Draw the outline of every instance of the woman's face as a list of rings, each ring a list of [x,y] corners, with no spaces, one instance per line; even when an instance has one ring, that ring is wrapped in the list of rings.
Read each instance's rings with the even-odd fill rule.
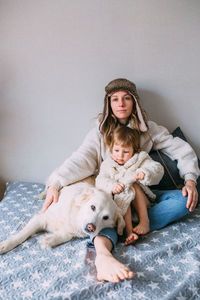
[[[111,108],[113,113],[121,124],[126,124],[127,121],[129,116],[131,115],[133,108],[133,102],[132,97],[128,92],[124,91],[120,91],[116,92],[111,95],[110,102]]]

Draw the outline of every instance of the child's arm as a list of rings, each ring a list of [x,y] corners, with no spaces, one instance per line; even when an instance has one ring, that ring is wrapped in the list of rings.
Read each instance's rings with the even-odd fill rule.
[[[158,162],[154,161],[146,152],[142,151],[141,153],[140,151],[140,156],[142,159],[141,163],[139,165],[136,170],[134,164],[132,167],[128,168],[126,173],[122,181],[125,185],[128,184],[133,184],[136,180],[140,181],[143,185],[155,185],[159,183],[162,178],[164,174],[164,169],[162,165]],[[144,174],[141,176],[142,172]],[[137,174],[141,173],[140,174],[140,175]]]
[[[115,183],[112,189],[112,193],[114,194],[118,194],[124,191],[125,185],[122,183],[116,182],[118,183]]]
[[[162,165],[158,162],[154,161],[150,156],[148,156],[140,167],[136,172],[136,174],[140,172],[143,172],[145,175],[143,179],[139,179],[139,181],[143,184],[148,186],[153,185],[157,185],[160,181],[162,178],[164,174],[164,169]]]
[[[132,177],[136,180],[144,180],[145,176],[145,173],[142,171],[136,171],[136,174]]]

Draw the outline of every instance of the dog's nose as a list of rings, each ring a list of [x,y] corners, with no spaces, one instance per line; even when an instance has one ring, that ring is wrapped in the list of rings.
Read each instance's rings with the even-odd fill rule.
[[[94,224],[90,223],[86,225],[86,231],[90,232],[94,232],[96,230],[96,226]]]

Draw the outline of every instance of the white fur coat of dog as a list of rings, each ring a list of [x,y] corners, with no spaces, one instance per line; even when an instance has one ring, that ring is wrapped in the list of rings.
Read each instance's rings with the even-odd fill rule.
[[[42,231],[50,232],[40,240],[41,247],[54,247],[62,243],[64,243],[70,240],[74,237],[85,237],[90,235],[95,236],[105,227],[113,227],[118,223],[118,233],[122,235],[125,224],[122,215],[121,215],[117,206],[111,196],[86,183],[78,183],[65,187],[60,191],[59,200],[57,203],[53,203],[47,210],[45,213],[35,215],[22,230],[17,233],[6,240],[0,243],[0,254],[6,253],[22,243],[31,236],[37,232]]]

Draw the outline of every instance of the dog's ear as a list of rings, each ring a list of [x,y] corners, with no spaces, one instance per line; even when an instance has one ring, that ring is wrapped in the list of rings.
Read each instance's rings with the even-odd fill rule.
[[[94,189],[92,188],[88,188],[88,187],[84,189],[83,190],[76,198],[76,204],[81,206],[83,202],[86,202],[91,199],[94,195]]]
[[[117,224],[117,231],[119,235],[122,235],[123,234],[123,230],[125,227],[125,222],[123,217],[119,208],[118,207],[116,212],[115,219],[115,220]]]

